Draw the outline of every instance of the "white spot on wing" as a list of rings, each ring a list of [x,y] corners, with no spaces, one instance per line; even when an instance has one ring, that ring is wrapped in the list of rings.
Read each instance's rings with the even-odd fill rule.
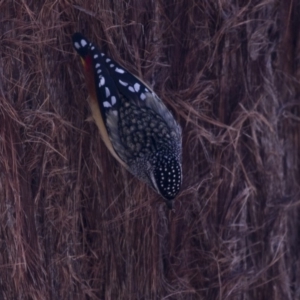
[[[125,73],[125,71],[124,70],[120,68],[116,68],[115,71],[121,74]]]
[[[103,104],[104,107],[111,107],[111,105],[108,101],[104,101]]]
[[[110,64],[110,67],[113,68],[114,66],[114,64]]]
[[[81,42],[80,42],[82,47],[85,47],[87,45],[87,41],[83,39],[82,38]]]
[[[99,74],[103,71],[100,69],[98,71],[97,69],[97,74]]]
[[[75,42],[74,45],[76,49],[80,49],[81,47],[79,43],[77,42]]]
[[[112,105],[116,104],[116,98],[117,97],[113,96],[111,98],[111,103]]]
[[[103,76],[100,76],[100,78],[99,87],[103,86],[105,84],[105,80]]]
[[[91,50],[94,50],[96,48],[93,46],[92,45]]]
[[[134,88],[131,86],[129,86],[128,89],[129,91],[134,92],[135,92]]]
[[[138,92],[140,88],[140,84],[139,83],[135,83],[134,86],[135,91]]]
[[[101,52],[101,56],[104,56],[106,54],[102,53]]]
[[[100,66],[100,64],[98,62],[95,66],[95,68],[99,68]]]
[[[108,87],[105,87],[105,91],[107,99],[110,95],[110,91]]]
[[[107,63],[111,61],[111,59],[107,58],[106,61]]]
[[[140,96],[141,101],[142,100],[145,100],[146,98],[146,96],[143,92]]]
[[[129,84],[125,82],[124,82],[121,80],[119,80],[119,83],[124,86],[127,86]]]
[[[98,55],[96,53],[94,56],[94,59],[98,58]]]

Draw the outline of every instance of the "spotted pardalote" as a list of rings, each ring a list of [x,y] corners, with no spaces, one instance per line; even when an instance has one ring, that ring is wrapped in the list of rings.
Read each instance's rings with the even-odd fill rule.
[[[80,33],[75,33],[72,38],[74,48],[80,56],[84,68],[84,72],[89,95],[89,102],[94,120],[107,147],[115,158],[129,171],[138,178],[148,184],[165,199],[169,207],[172,207],[172,201],[179,192],[182,181],[182,168],[181,164],[182,148],[182,137],[181,128],[164,104],[148,85],[99,50],[94,44],[90,42]]]

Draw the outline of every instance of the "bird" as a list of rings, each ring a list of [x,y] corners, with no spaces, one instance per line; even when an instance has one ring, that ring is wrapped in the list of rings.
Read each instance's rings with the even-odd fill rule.
[[[88,99],[93,118],[100,132],[102,139],[110,152],[120,164],[136,177],[147,184],[163,198],[169,208],[173,209],[173,201],[179,192],[182,184],[182,129],[172,114],[162,101],[150,87],[139,78],[130,72],[99,49],[94,43],[89,41],[83,34],[76,32],[72,37],[73,47],[80,56],[83,67],[85,79],[89,95]]]

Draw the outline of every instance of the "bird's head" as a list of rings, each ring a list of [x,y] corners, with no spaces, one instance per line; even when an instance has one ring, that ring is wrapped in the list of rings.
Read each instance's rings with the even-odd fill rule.
[[[148,176],[150,180],[152,186],[165,200],[168,206],[171,210],[172,206],[172,201],[178,193],[180,189],[182,181],[182,170],[180,158],[169,152],[157,152],[154,159],[152,161]]]

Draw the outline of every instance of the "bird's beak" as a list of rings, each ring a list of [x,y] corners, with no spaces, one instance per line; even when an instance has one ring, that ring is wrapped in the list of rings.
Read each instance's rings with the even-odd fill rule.
[[[173,200],[165,200],[166,204],[168,208],[168,209],[173,210]]]

